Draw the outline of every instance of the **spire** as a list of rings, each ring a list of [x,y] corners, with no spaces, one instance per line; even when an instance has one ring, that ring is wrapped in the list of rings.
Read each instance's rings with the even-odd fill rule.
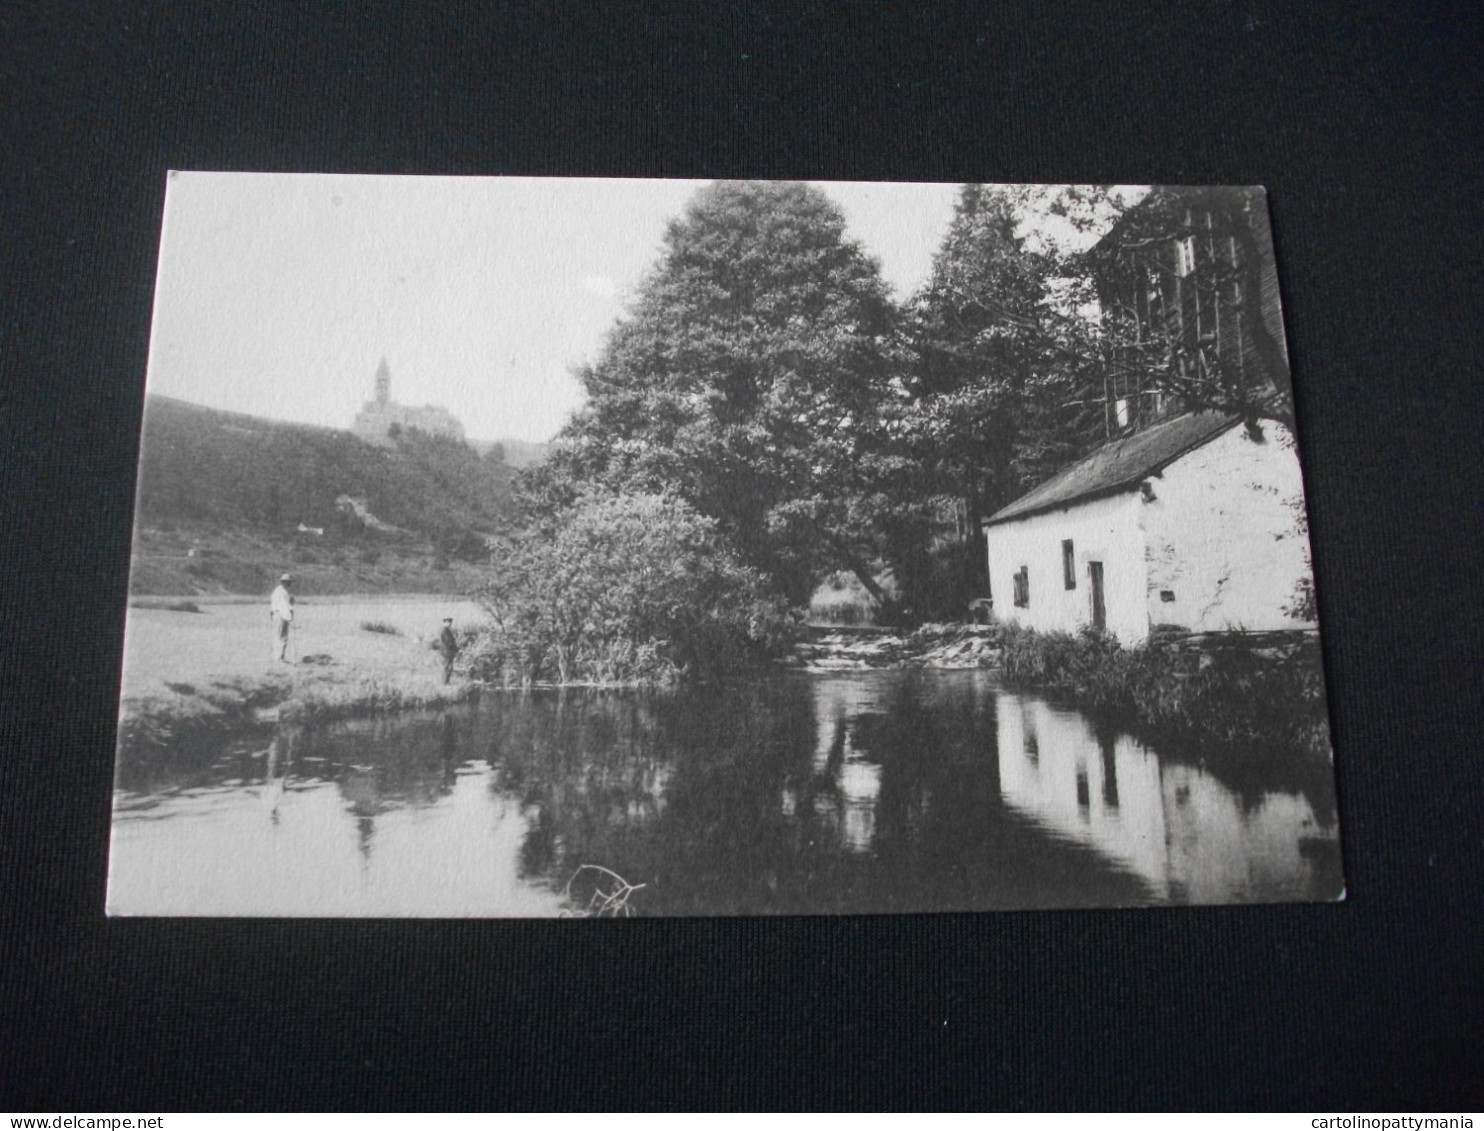
[[[375,399],[378,404],[387,404],[390,398],[390,374],[388,364],[383,354],[375,374]]]

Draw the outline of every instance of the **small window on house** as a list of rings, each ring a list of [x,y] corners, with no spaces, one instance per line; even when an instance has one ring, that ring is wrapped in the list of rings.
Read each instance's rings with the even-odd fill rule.
[[[1171,603],[1175,601],[1175,595],[1173,591],[1169,590],[1160,590],[1159,595],[1162,602],[1167,603]]]
[[[1026,608],[1029,604],[1029,594],[1028,567],[1022,566],[1018,572],[1013,575],[1013,600],[1016,607]]]
[[[1181,277],[1189,276],[1195,269],[1195,236],[1189,236],[1176,241],[1176,274]]]
[[[1076,588],[1075,558],[1073,540],[1062,540],[1062,552],[1064,572],[1064,588],[1069,591]]]

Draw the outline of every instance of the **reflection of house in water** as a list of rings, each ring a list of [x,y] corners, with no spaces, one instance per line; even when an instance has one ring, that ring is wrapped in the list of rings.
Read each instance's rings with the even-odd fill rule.
[[[1097,733],[1085,717],[1035,699],[1004,693],[997,698],[1000,783],[1005,804],[1054,835],[1087,846],[1146,881],[1157,898],[1198,903],[1238,902],[1258,898],[1333,898],[1339,892],[1316,890],[1323,882],[1303,848],[1308,841],[1334,839],[1334,828],[1321,826],[1309,802],[1299,794],[1267,792],[1251,807],[1207,771],[1188,765],[1167,763],[1130,736],[1110,731]]]

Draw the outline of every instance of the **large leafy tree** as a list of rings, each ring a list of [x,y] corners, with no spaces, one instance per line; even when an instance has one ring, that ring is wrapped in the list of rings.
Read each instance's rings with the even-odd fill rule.
[[[720,533],[794,601],[802,600],[823,572],[851,568],[880,597],[874,574],[883,536],[879,520],[891,495],[886,485],[906,464],[892,449],[891,432],[904,395],[893,363],[896,313],[876,264],[846,233],[843,215],[822,191],[797,183],[717,182],[701,190],[667,232],[659,264],[642,285],[627,317],[615,325],[597,362],[579,373],[589,401],[560,436],[550,461],[529,486],[548,508],[570,502],[585,483],[630,493],[669,491],[717,521]]]
[[[934,259],[931,276],[910,304],[912,342],[910,440],[922,475],[920,491],[951,503],[956,519],[950,539],[959,558],[954,600],[984,592],[980,520],[1082,453],[1097,439],[1086,390],[1094,363],[1088,340],[1095,328],[1078,311],[1077,281],[1066,276],[1064,259],[1051,249],[1030,247],[1020,233],[1027,210],[1035,203],[1028,190],[968,183],[961,190],[950,227]]]

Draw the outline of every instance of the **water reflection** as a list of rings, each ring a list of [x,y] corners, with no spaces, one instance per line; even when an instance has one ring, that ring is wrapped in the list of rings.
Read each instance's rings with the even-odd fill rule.
[[[181,915],[384,915],[474,916],[557,914],[562,903],[555,893],[521,879],[518,859],[527,831],[518,806],[507,799],[492,807],[486,785],[492,768],[469,753],[475,721],[468,710],[446,714],[250,732],[215,750],[172,751],[141,766],[121,757],[110,865],[109,907],[113,913]]]
[[[1302,794],[1266,789],[1250,800],[1206,769],[1167,760],[1129,736],[1098,727],[1081,714],[1037,700],[1001,693],[995,706],[1003,737],[997,759],[1005,804],[1057,837],[1093,847],[1104,857],[1140,877],[1160,900],[1200,903],[1333,897],[1337,868],[1326,867],[1315,847],[1334,840],[1334,824],[1323,822]]]
[[[819,832],[848,851],[860,853],[870,850],[874,838],[876,804],[881,784],[881,767],[856,745],[853,732],[856,720],[878,706],[872,688],[863,682],[831,681],[816,685],[812,704],[817,737],[810,778],[802,790],[820,824]],[[784,785],[784,816],[791,816],[798,810],[795,787]]]
[[[640,914],[858,912],[1331,898],[1341,885],[1327,772],[1317,792],[1260,772],[1224,777],[1032,697],[1007,694],[982,673],[880,672],[831,679],[795,676],[678,696],[549,692],[489,697],[481,707],[426,716],[245,733],[213,749],[124,752],[119,772],[109,901],[114,913],[238,914],[552,915],[563,909],[562,888],[582,863],[600,864],[645,887],[634,903]]]

